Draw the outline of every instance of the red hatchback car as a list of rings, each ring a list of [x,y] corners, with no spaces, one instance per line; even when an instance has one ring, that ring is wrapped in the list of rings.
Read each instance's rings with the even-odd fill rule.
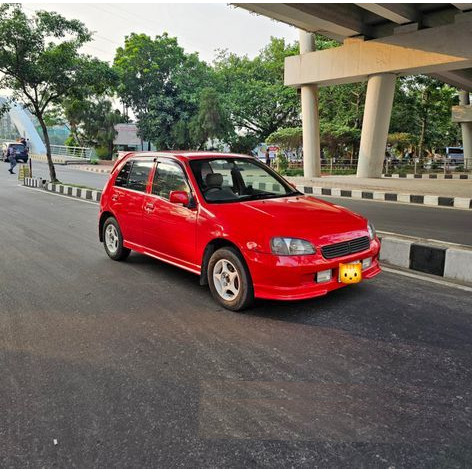
[[[320,296],[345,285],[375,276],[381,271],[378,262],[380,243],[373,228],[366,219],[339,206],[302,194],[274,171],[254,158],[242,155],[204,152],[128,153],[116,163],[101,197],[99,225],[99,236],[109,257],[115,260],[123,260],[133,250],[156,258],[200,275],[200,283],[209,285],[213,297],[228,310],[240,310],[250,305],[255,297],[282,300],[297,300]]]

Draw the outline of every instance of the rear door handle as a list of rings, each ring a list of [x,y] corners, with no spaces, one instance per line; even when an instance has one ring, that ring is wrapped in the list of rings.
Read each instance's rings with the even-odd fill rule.
[[[144,208],[146,212],[151,213],[154,209],[155,208],[153,204],[151,203],[147,203]]]

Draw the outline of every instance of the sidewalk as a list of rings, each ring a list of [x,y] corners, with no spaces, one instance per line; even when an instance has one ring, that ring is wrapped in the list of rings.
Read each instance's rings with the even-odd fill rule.
[[[289,180],[300,186],[307,186],[329,188],[336,188],[344,190],[351,190],[356,189],[422,195],[432,195],[430,196],[472,198],[472,180],[450,179],[403,179],[381,178],[374,179],[362,178],[358,178],[349,174],[348,176],[328,176],[308,179],[303,177],[291,177]]]

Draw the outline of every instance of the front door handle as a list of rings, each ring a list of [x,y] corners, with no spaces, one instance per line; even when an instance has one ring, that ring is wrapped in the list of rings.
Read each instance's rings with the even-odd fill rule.
[[[114,201],[116,202],[119,198],[119,194],[113,194],[111,198],[113,202]]]

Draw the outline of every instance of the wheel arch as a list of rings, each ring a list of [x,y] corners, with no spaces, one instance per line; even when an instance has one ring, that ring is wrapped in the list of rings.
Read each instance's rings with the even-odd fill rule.
[[[241,257],[247,268],[247,264],[243,255],[239,247],[233,242],[227,239],[223,238],[215,238],[208,243],[205,248],[202,259],[200,278],[200,285],[208,285],[207,273],[208,275],[208,264],[211,257],[214,252],[224,247],[231,247],[236,250]]]
[[[108,211],[104,211],[101,215],[99,221],[99,241],[102,242],[103,242],[103,227],[105,222],[107,218],[112,217],[116,218],[115,217],[114,214]]]

